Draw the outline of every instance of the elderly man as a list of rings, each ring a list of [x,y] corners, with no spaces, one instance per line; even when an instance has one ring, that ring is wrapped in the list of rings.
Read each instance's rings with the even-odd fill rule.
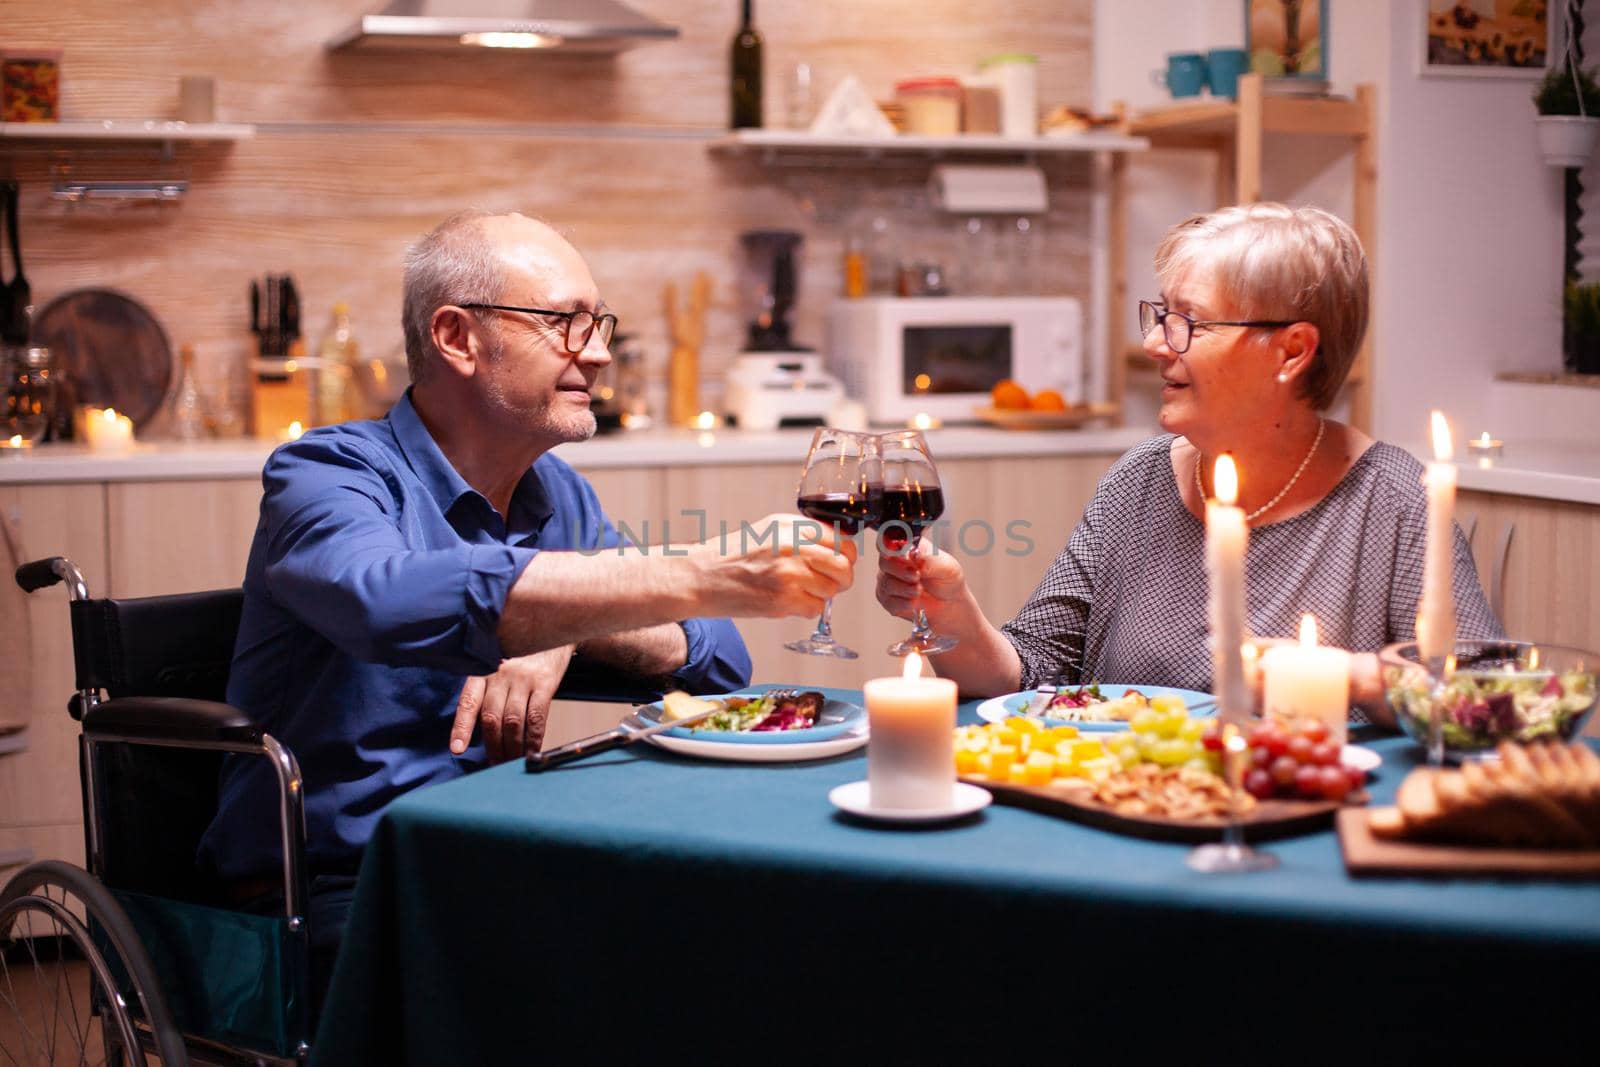
[[[593,552],[596,531],[613,548],[617,538],[589,483],[548,450],[596,432],[588,396],[616,324],[579,253],[550,227],[524,216],[466,213],[446,221],[410,250],[405,277],[404,330],[412,388],[383,420],[319,428],[278,449],[266,464],[261,515],[244,578],[245,605],[227,697],[297,753],[305,777],[308,857],[313,877],[313,932],[323,952],[313,971],[327,969],[348,902],[359,855],[387,802],[404,793],[539,746],[550,699],[573,658],[701,691],[726,691],[749,681],[750,660],[728,616],[811,616],[850,582],[855,546],[811,531],[803,544],[797,516],[772,516],[779,533],[730,556],[713,545]],[[242,901],[277,882],[280,857],[268,768],[254,760],[232,762],[223,770],[218,813],[202,844],[202,855]],[[468,744],[476,724],[482,747]]]

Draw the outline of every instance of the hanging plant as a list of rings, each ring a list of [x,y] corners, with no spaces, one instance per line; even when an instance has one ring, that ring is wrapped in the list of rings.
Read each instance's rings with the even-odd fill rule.
[[[1570,42],[1559,63],[1553,64],[1534,92],[1533,99],[1540,116],[1537,120],[1537,131],[1542,154],[1548,164],[1561,167],[1583,167],[1592,156],[1596,140],[1600,138],[1600,86],[1596,80],[1597,67],[1585,72],[1579,65]]]

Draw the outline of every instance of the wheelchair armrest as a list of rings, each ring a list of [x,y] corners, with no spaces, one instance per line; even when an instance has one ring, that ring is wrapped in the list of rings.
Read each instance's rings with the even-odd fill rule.
[[[260,746],[263,732],[244,712],[230,705],[213,701],[171,697],[120,697],[105,701],[88,710],[83,719],[84,732],[92,739],[107,737],[163,743]]]

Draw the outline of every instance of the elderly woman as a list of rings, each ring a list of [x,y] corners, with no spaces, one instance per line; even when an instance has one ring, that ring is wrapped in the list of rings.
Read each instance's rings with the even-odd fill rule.
[[[1249,630],[1260,638],[1291,638],[1304,611],[1316,615],[1324,643],[1353,650],[1353,695],[1375,720],[1393,722],[1380,699],[1375,652],[1387,643],[1413,639],[1422,578],[1426,506],[1419,463],[1406,452],[1325,417],[1356,356],[1368,318],[1368,267],[1357,237],[1345,223],[1321,210],[1260,202],[1194,217],[1168,231],[1156,256],[1161,299],[1138,305],[1143,345],[1162,375],[1160,435],[1132,449],[1105,475],[1071,538],[1015,618],[998,630],[984,617],[953,554],[922,551],[906,559],[881,554],[877,598],[891,613],[909,619],[920,604],[937,630],[961,641],[937,659],[939,671],[971,695],[1003,694],[1049,681],[1138,683],[1210,690],[1203,516],[1216,457],[1231,452],[1242,474],[1238,500],[1251,529],[1245,566]],[[1501,629],[1484,598],[1465,539],[1455,530],[1454,587],[1459,636],[1498,637]]]

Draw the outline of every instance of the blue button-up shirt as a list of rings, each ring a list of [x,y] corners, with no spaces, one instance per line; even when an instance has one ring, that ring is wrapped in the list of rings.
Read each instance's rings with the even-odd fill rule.
[[[459,776],[485,764],[481,742],[457,757],[448,751],[448,737],[464,676],[492,673],[505,655],[495,634],[504,602],[517,577],[539,550],[615,548],[618,537],[588,482],[553,454],[541,455],[515,487],[505,519],[450,466],[406,395],[384,419],[312,430],[274,452],[264,468],[264,498],[244,582],[244,605],[227,698],[296,754],[305,780],[308,855],[314,871],[352,868],[387,802],[412,789]],[[230,757],[222,772],[218,813],[202,841],[201,853],[225,879],[275,872],[281,863],[276,795],[271,768],[259,758]],[[684,621],[689,657],[675,679],[693,692],[729,691],[748,684],[752,665],[740,634],[726,618]]]

